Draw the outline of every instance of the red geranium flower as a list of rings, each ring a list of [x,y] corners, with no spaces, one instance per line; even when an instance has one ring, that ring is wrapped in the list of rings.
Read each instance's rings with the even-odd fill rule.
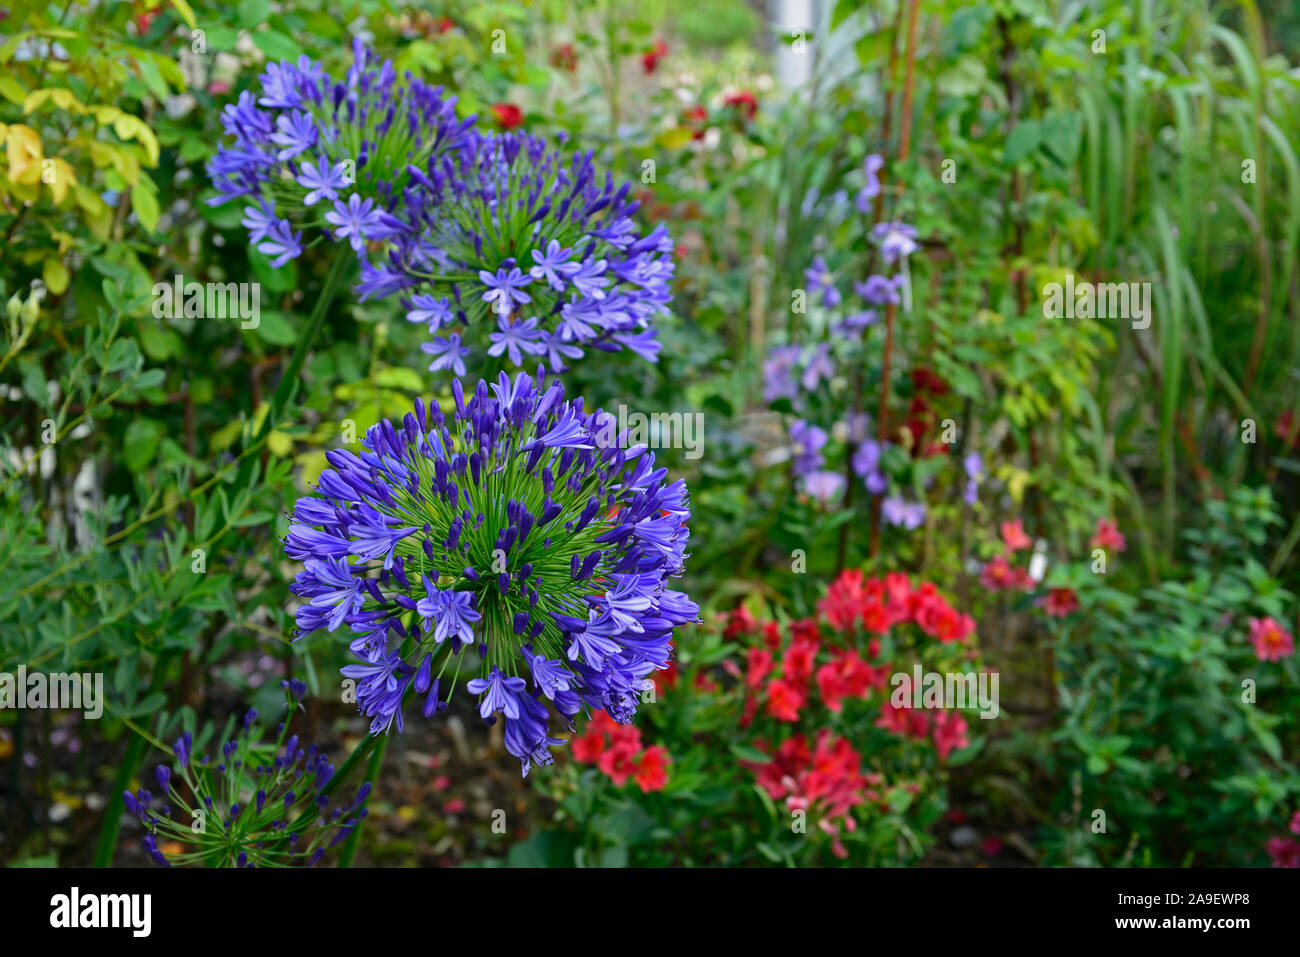
[[[643,792],[662,790],[667,783],[667,766],[670,760],[667,750],[663,747],[656,745],[646,749],[641,754],[636,763],[635,780]]]
[[[1079,604],[1077,596],[1073,589],[1066,587],[1050,589],[1048,595],[1038,601],[1049,616],[1058,617],[1065,617],[1078,610]]]
[[[659,62],[668,52],[668,48],[665,42],[661,38],[655,42],[653,47],[642,55],[642,63],[645,74],[649,74],[655,72]]]
[[[523,114],[518,106],[508,103],[498,103],[491,106],[491,110],[494,115],[499,128],[506,131],[512,130],[522,125],[523,121]]]
[[[758,109],[757,99],[751,90],[743,90],[727,95],[724,99],[724,105],[735,109],[742,113],[747,119],[754,120]]]

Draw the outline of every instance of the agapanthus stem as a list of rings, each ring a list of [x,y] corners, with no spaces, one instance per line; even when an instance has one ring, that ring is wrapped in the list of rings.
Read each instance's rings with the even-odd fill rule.
[[[261,425],[250,444],[255,444],[265,438],[278,420],[296,391],[302,367],[324,321],[325,316],[347,269],[356,259],[347,244],[339,244],[335,257],[308,322],[308,327],[300,339],[283,373],[270,401],[270,405]],[[250,478],[254,463],[254,456],[248,456],[242,464],[237,479],[237,484],[246,484]]]

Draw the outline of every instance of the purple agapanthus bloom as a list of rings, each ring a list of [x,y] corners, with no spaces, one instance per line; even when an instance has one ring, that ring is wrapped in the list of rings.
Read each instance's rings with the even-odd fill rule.
[[[471,132],[453,155],[432,157],[409,168],[416,184],[405,190],[396,212],[404,228],[385,249],[362,264],[362,298],[396,291],[454,302],[455,317],[477,348],[494,335],[498,318],[536,320],[537,344],[554,372],[592,346],[606,352],[626,349],[655,362],[654,317],[667,311],[673,274],[673,243],[661,225],[643,234],[632,220],[639,203],[628,198],[630,185],[616,186],[610,176],[598,174],[591,153],[565,153],[563,136],[557,146],[529,134]],[[527,363],[533,349],[496,351],[515,365]]]
[[[532,765],[551,763],[551,721],[572,732],[585,711],[602,709],[623,724],[631,721],[651,673],[668,666],[673,628],[698,618],[698,606],[667,584],[684,569],[690,511],[684,482],[670,482],[645,446],[627,447],[614,416],[565,400],[563,387],[538,375],[500,376],[492,386],[481,381],[468,398],[455,379],[451,414],[419,400],[398,427],[385,420],[367,431],[359,452],[332,450],[314,494],[296,503],[284,545],[289,556],[306,559],[290,590],[307,601],[294,612],[301,636],[331,627],[350,634],[356,661],[343,671],[357,682],[357,705],[371,720],[372,734],[401,728],[406,694],[422,696],[426,716],[442,711],[460,673],[466,672],[484,718],[505,721],[504,742],[526,773]]]
[[[445,337],[436,337],[432,341],[421,344],[421,350],[435,357],[428,368],[432,371],[450,370],[457,376],[465,375],[466,369],[463,359],[470,354],[470,348],[462,345],[460,333],[452,333]]]
[[[834,278],[823,256],[818,254],[804,273],[808,294],[813,295],[820,293],[822,305],[827,308],[834,308],[842,301],[842,297],[834,283]]]
[[[925,503],[918,502],[909,502],[898,496],[888,496],[881,502],[881,514],[884,521],[891,525],[909,530],[914,530],[924,523],[926,511]]]
[[[876,154],[870,154],[865,158],[864,165],[865,186],[857,194],[855,203],[857,210],[863,214],[870,214],[872,210],[872,202],[880,193],[882,188],[878,177],[885,164],[883,158]]]
[[[335,239],[346,239],[358,253],[367,241],[388,239],[397,223],[388,217],[415,179],[410,167],[423,168],[454,151],[474,119],[457,118],[454,99],[408,74],[399,79],[390,60],[380,63],[359,39],[353,45],[354,63],[343,80],[337,82],[305,54],[295,62],[270,63],[260,78],[261,96],[247,91],[223,111],[222,126],[232,141],[220,147],[207,168],[218,194],[208,202],[215,205],[236,199],[247,199],[260,213],[245,213],[252,242],[257,242],[270,232],[265,217],[288,223],[292,230],[311,232],[332,227]],[[275,264],[280,265],[301,254],[302,244],[283,245]]]
[[[916,241],[918,234],[916,228],[908,224],[900,222],[884,222],[876,224],[872,231],[873,238],[880,242],[883,261],[893,263],[912,254],[920,248]]]

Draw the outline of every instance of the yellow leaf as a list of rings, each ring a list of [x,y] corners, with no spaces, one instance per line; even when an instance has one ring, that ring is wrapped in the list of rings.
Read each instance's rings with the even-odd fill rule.
[[[21,124],[8,126],[6,138],[7,157],[9,168],[9,181],[14,182],[34,182],[40,175],[40,162],[43,158],[43,152],[38,134],[29,127]]]
[[[151,129],[139,118],[128,114],[121,114],[113,121],[113,128],[116,134],[123,140],[135,139],[143,146],[150,161],[150,166],[156,166],[159,158],[160,148],[157,138]]]
[[[44,261],[43,268],[43,279],[50,292],[56,295],[61,294],[66,291],[70,277],[68,270],[61,261],[55,258],[49,258]]]
[[[54,179],[49,183],[52,194],[57,205],[62,205],[70,187],[74,187],[78,184],[75,171],[69,163],[61,158],[53,159],[54,167]]]
[[[281,458],[286,458],[291,454],[293,446],[292,438],[287,434],[278,430],[273,430],[268,434],[267,441],[267,446],[271,453]]]
[[[172,0],[172,4],[184,22],[191,30],[196,29],[196,18],[194,12],[189,3],[184,0]]]

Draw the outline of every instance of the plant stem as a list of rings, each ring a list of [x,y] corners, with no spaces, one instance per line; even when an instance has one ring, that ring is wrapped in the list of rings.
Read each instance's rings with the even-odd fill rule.
[[[308,328],[300,339],[288,363],[272,396],[267,413],[250,444],[255,444],[265,439],[296,392],[302,367],[324,321],[325,316],[341,282],[343,275],[354,259],[349,247],[342,245],[338,250],[309,319]],[[250,480],[255,461],[250,455],[242,464],[236,480],[237,484],[247,484]]]

